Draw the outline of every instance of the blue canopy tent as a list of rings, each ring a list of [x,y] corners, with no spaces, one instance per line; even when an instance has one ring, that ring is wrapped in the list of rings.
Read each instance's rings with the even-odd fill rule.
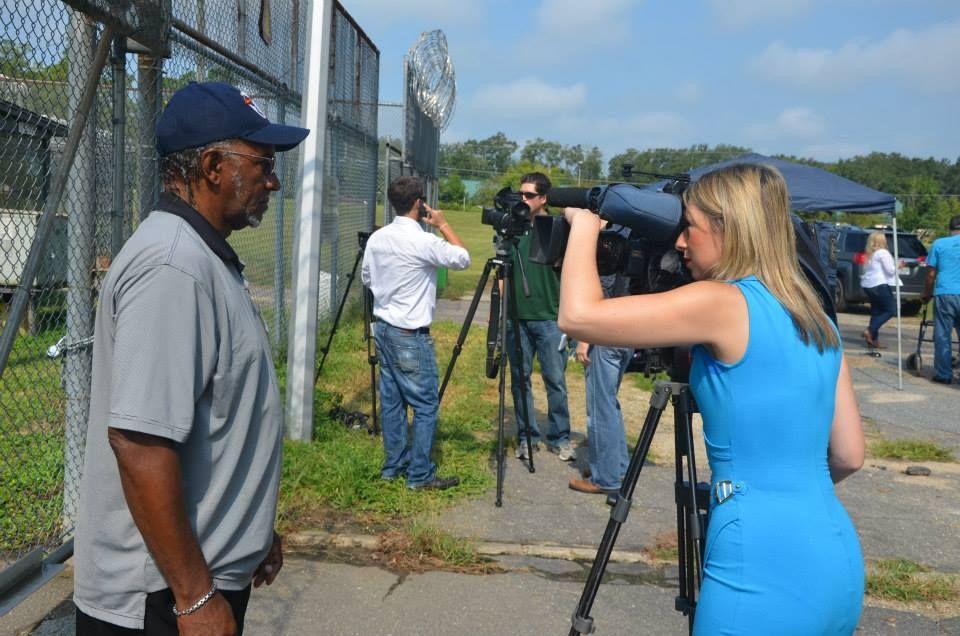
[[[894,236],[893,245],[895,263],[899,262],[896,215],[902,207],[894,196],[870,188],[822,169],[807,165],[753,153],[749,153],[721,162],[696,168],[690,171],[691,180],[695,181],[702,175],[717,169],[736,164],[762,164],[776,167],[785,178],[791,200],[791,208],[798,212],[828,211],[873,214],[885,213],[891,215]],[[899,387],[902,391],[902,339],[900,305],[900,288],[896,287],[897,307],[898,374]],[[660,189],[669,182],[663,181],[652,186]]]

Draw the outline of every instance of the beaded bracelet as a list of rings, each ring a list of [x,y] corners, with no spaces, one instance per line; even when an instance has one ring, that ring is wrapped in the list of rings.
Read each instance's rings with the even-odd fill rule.
[[[218,589],[215,583],[214,583],[211,589],[193,605],[185,610],[181,611],[178,610],[175,603],[172,605],[172,610],[175,617],[179,617],[189,615],[194,613],[200,609],[204,605],[215,595]]]

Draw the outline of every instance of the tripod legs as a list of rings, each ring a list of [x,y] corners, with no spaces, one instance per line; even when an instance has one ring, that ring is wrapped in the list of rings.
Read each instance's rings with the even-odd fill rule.
[[[368,362],[370,370],[370,384],[372,411],[372,432],[375,436],[380,434],[380,429],[378,417],[377,396],[376,369],[378,362],[372,329],[372,309],[373,301],[372,294],[369,289],[363,288],[363,303],[364,337],[367,347]]]
[[[377,411],[376,380],[376,366],[378,362],[373,341],[373,335],[371,331],[373,303],[369,289],[362,287],[363,302],[364,338],[367,344],[368,362],[370,366],[370,383],[372,406],[372,433],[376,435],[380,433]],[[351,271],[347,279],[347,284],[337,310],[326,344],[321,348],[322,356],[315,371],[314,383],[317,384],[348,298],[349,298],[350,288],[356,276],[357,270],[363,258],[364,249],[362,246],[358,251]]]
[[[692,399],[687,385],[679,383],[658,382],[625,477],[610,513],[610,517],[581,597],[573,617],[569,636],[592,633],[594,629],[593,618],[589,615],[620,529],[628,516],[634,491],[663,411],[671,398],[674,407],[676,455],[676,477],[675,490],[678,509],[678,560],[680,564],[681,589],[676,604],[678,610],[689,616],[689,627],[691,631],[702,562],[702,516],[695,491],[696,479],[692,440]],[[686,468],[688,481],[683,481],[684,457],[687,457]],[[702,502],[707,503],[704,495]]]
[[[497,479],[496,506],[502,506],[505,447],[505,377],[504,342],[506,331],[508,309],[514,325],[518,325],[516,304],[512,294],[510,277],[511,265],[509,259],[495,256],[486,262],[456,342],[439,391],[439,401],[442,401],[456,362],[460,354],[491,272],[495,270],[495,276],[491,291],[490,318],[488,326],[486,374],[491,380],[499,373],[498,431],[497,450]],[[532,435],[527,415],[526,386],[521,384],[520,389],[525,433],[528,446],[531,450],[528,454],[528,471],[535,472],[532,455]],[[522,350],[519,336],[514,341],[518,354],[517,358],[522,360]]]
[[[314,382],[316,384],[322,371],[323,366],[328,355],[333,338],[335,334],[347,300],[349,296],[350,288],[356,275],[357,269],[361,262],[363,257],[363,248],[358,250],[351,272],[347,278],[347,284],[337,310],[333,324],[326,343],[321,349],[322,357],[316,368]]]
[[[438,404],[442,402],[444,394],[456,362],[461,352],[469,330],[472,323],[484,289],[485,289],[490,273],[493,268],[495,263],[494,259],[488,259],[483,270],[467,313],[463,322],[442,382],[439,390],[438,399]]]

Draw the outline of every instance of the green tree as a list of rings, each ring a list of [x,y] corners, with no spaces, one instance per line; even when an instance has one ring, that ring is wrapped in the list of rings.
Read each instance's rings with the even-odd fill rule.
[[[726,160],[750,152],[748,148],[722,144],[712,147],[705,144],[699,144],[683,149],[659,148],[640,151],[632,148],[611,158],[608,175],[611,180],[621,180],[623,166],[628,163],[633,164],[633,171],[651,172],[659,174],[674,174],[683,173],[698,167]],[[637,175],[630,180],[635,183],[647,183],[658,181],[657,176]]]
[[[554,168],[558,168],[562,166],[563,153],[563,146],[558,142],[545,140],[538,137],[533,140],[527,142],[524,146],[520,153],[520,160],[533,164],[537,164]]]
[[[483,140],[469,139],[463,142],[440,144],[439,164],[442,169],[448,172],[455,172],[463,176],[485,179],[492,175],[504,172],[511,164],[518,144],[506,137],[505,133],[499,132]]]
[[[31,78],[35,68],[32,58],[33,50],[29,44],[20,42],[7,38],[0,38],[0,73],[11,78]]]
[[[602,180],[604,176],[603,171],[603,157],[602,153],[598,147],[594,146],[585,154],[581,167],[580,175],[583,182],[594,182]]]
[[[455,205],[459,207],[463,205],[465,198],[466,190],[463,182],[458,174],[455,172],[448,176],[440,179],[439,199],[442,205]]]

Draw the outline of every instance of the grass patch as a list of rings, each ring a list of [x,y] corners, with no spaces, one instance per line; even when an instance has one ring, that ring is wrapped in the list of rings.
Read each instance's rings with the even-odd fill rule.
[[[21,336],[15,340],[6,369],[0,379],[0,551],[16,554],[40,545],[53,545],[59,542],[62,527],[64,458],[64,411],[65,397],[60,378],[62,366],[60,360],[52,360],[45,355],[46,348],[57,341],[63,332],[50,330],[35,336]]]
[[[915,440],[876,440],[869,444],[870,455],[876,458],[893,459],[915,461],[929,461],[950,462],[955,461],[952,451],[934,443]]]
[[[672,531],[656,535],[654,547],[645,549],[650,557],[657,561],[666,561],[675,562],[678,557],[678,542],[676,532]]]
[[[472,541],[454,536],[421,522],[413,522],[402,529],[388,532],[382,536],[377,556],[387,567],[408,572],[442,569],[478,574],[489,573],[501,569],[489,559],[480,555]]]
[[[905,559],[891,559],[874,562],[868,569],[866,581],[867,594],[882,599],[906,602],[954,601],[960,599],[960,587],[956,576],[930,573],[924,566]]]
[[[447,271],[447,283],[442,293],[443,298],[454,299],[466,296],[471,297],[476,290],[476,286],[488,258],[494,256],[493,238],[494,234],[492,227],[481,224],[480,210],[476,208],[465,210],[444,210],[444,214],[457,234],[463,242],[471,256],[471,266],[461,271]],[[489,281],[484,294],[489,295]],[[493,278],[492,271],[489,278]]]
[[[647,377],[642,373],[632,373],[628,374],[628,377],[632,377],[632,381],[635,387],[647,392],[653,393],[656,382],[661,381],[669,381],[670,379],[666,372],[660,372]]]
[[[286,441],[281,489],[280,518],[283,528],[292,529],[311,523],[312,511],[323,507],[361,516],[368,520],[394,527],[402,527],[402,520],[440,509],[466,497],[480,495],[493,485],[493,474],[489,468],[495,451],[495,430],[497,383],[484,377],[485,338],[479,333],[472,333],[465,342],[441,408],[434,446],[434,457],[441,475],[456,475],[462,480],[458,487],[442,491],[410,491],[401,480],[386,483],[378,477],[383,458],[382,440],[359,430],[350,430],[328,415],[336,407],[370,414],[369,367],[362,338],[362,323],[354,320],[340,324],[319,382],[316,401],[314,440],[310,443]],[[444,372],[460,328],[452,323],[435,323],[432,329],[440,374]]]

